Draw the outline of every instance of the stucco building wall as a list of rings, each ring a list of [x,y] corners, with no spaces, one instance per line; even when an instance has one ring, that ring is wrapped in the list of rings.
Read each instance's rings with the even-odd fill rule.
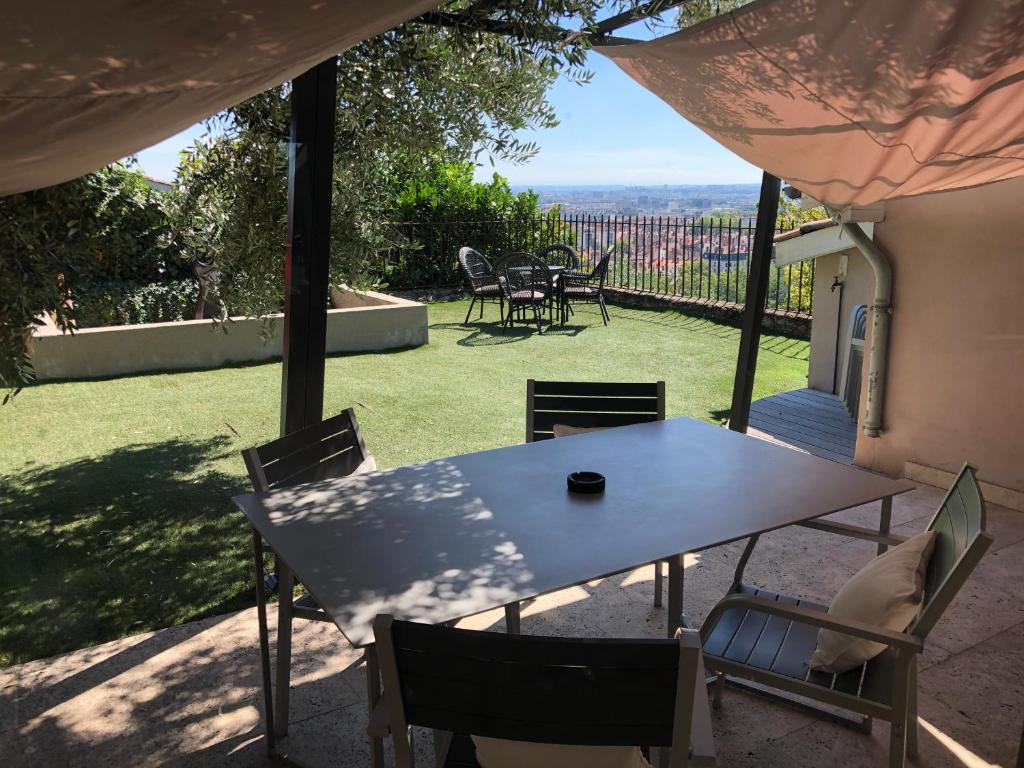
[[[890,258],[893,269],[893,307],[884,410],[884,435],[874,439],[858,433],[855,463],[891,474],[904,474],[906,461],[955,472],[965,460],[978,468],[981,480],[1024,492],[1024,215],[1024,178],[981,187],[887,202],[885,221],[876,225],[875,240]],[[870,280],[862,297],[847,289],[844,301],[870,303]],[[827,267],[817,273],[831,281]],[[815,315],[824,310],[815,297]]]

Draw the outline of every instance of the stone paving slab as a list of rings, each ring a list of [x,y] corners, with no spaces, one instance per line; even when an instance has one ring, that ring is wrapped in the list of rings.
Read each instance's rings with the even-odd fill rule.
[[[0,767],[45,766],[268,766],[261,737],[262,695],[260,691],[254,608],[0,670]],[[989,506],[989,521],[997,543],[934,632],[921,664],[921,756],[912,766],[1013,766],[1024,713],[1024,610],[1017,595],[1024,573],[1024,514]],[[309,766],[367,766],[365,682],[358,656],[330,624],[296,621],[290,752]],[[805,713],[730,688],[723,709],[713,714],[720,766],[884,766],[887,752],[888,725],[877,722],[871,736],[811,717]],[[658,637],[665,629],[665,611],[652,607],[653,567],[647,567],[545,596],[524,607],[522,625],[525,633],[576,636]],[[791,528],[765,535],[747,569],[747,581],[824,602],[875,552],[872,544],[800,528]],[[685,605],[688,615],[698,623],[730,584],[742,542],[687,556]],[[943,492],[924,486],[894,502],[894,529],[908,534],[924,528]],[[503,631],[503,613],[496,611],[466,620],[463,626]],[[842,514],[844,520],[866,524],[877,523],[877,504]],[[419,734],[420,765],[432,765],[429,734]]]

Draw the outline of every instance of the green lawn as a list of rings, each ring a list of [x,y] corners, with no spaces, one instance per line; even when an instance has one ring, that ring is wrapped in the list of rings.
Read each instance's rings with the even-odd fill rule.
[[[201,372],[155,374],[102,381],[47,384],[28,388],[0,411],[0,667],[245,606],[252,602],[247,531],[228,498],[248,487],[239,450],[276,436],[281,365],[275,363]],[[666,380],[668,413],[721,422],[730,401],[739,330],[679,314],[611,307],[612,325],[603,327],[595,310],[580,309],[576,325],[538,335],[520,330],[501,334],[491,322],[462,325],[467,301],[430,305],[430,345],[407,351],[332,357],[327,363],[326,410],[330,414],[354,403],[371,451],[384,468],[523,441],[525,379]],[[806,385],[807,342],[768,336],[762,341],[755,398]],[[488,321],[497,309],[486,307]]]

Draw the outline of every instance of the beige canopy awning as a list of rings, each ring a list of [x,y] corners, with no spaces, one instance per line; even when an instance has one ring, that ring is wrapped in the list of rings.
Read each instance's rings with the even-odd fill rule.
[[[784,179],[815,198],[839,206],[977,185],[1024,175],[1024,0],[762,0],[735,12],[653,41],[598,48],[637,82],[660,97],[706,133],[749,162]]]
[[[190,0],[81,0],[74,2],[22,2],[5,4],[0,54],[0,196],[67,181],[162,140],[220,110],[293,78],[326,58],[437,6],[441,0]]]

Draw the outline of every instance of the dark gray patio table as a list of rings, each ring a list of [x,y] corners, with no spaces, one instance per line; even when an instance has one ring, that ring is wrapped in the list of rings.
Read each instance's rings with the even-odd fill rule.
[[[405,620],[444,623],[661,560],[669,560],[667,634],[672,637],[683,616],[683,555],[797,523],[887,543],[900,539],[889,534],[891,497],[915,486],[812,456],[688,418],[678,418],[486,451],[373,473],[236,496],[234,501],[258,533],[292,570],[353,646],[366,649],[369,701],[372,713],[380,692],[372,629],[374,616],[386,612]],[[883,501],[878,532],[814,519],[879,499]],[[577,470],[595,470],[607,476],[607,487],[602,495],[584,496],[567,493],[566,475]],[[275,733],[287,734],[288,670],[278,670]],[[279,601],[279,643],[290,643],[290,614],[290,600]],[[373,764],[382,761],[382,738],[373,738]]]

